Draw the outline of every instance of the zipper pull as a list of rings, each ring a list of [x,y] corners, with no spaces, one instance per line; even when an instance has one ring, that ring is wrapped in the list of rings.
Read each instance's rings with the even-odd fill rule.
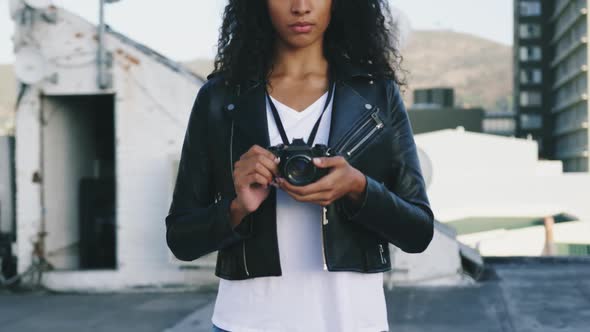
[[[381,129],[384,125],[383,121],[379,118],[378,113],[378,111],[377,111],[373,113],[372,112],[371,116],[376,123],[377,123],[376,128]]]
[[[381,261],[382,263],[386,263],[386,262],[385,258],[383,254],[384,254],[384,250],[382,246],[382,244],[377,245],[379,246]]]
[[[383,128],[384,127],[384,123],[383,122],[378,115],[379,109],[378,108],[377,110],[369,115],[376,124],[375,125],[365,136],[355,143],[355,145],[345,152],[346,154],[349,158],[351,157],[353,152],[358,148],[368,139],[378,130]],[[370,119],[367,123],[368,124],[370,123]]]
[[[328,223],[326,211],[326,207],[322,207],[322,215],[321,220],[322,218],[321,233],[321,245],[323,265],[323,270],[328,270],[326,259],[326,256],[324,244],[324,226]]]

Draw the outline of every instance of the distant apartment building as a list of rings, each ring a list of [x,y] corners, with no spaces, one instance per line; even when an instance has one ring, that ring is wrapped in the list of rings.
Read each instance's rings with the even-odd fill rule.
[[[515,136],[516,126],[515,113],[512,111],[485,111],[483,120],[482,125],[482,130],[484,133],[503,136]]]
[[[515,109],[517,113],[517,137],[533,137],[539,144],[539,153],[542,158],[562,160],[565,172],[588,172],[589,168],[588,89],[588,47],[587,43],[588,27],[588,0],[515,0],[514,5],[515,20],[514,39],[514,73]]]

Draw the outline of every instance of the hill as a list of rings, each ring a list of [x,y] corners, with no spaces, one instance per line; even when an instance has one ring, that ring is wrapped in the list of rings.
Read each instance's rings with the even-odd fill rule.
[[[10,64],[0,64],[0,117],[5,116],[12,112],[15,103],[16,97],[16,83],[15,76],[13,70],[13,66]]]
[[[16,97],[16,83],[12,65],[8,64],[0,64],[0,135],[14,132],[12,129],[14,124],[13,120],[14,112],[14,108]]]
[[[471,35],[457,32],[440,30],[432,31],[415,31],[411,34],[406,46],[402,51],[403,60],[402,67],[410,72],[406,76],[408,83],[408,90],[405,96],[406,103],[412,104],[412,89],[439,86],[455,87],[455,104],[463,106],[483,106],[487,111],[512,109],[512,47]]]

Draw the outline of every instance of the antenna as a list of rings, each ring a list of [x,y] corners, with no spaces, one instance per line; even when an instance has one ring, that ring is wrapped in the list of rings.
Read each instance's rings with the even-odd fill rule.
[[[97,83],[100,89],[106,89],[112,87],[112,74],[108,72],[107,57],[107,53],[104,40],[106,32],[105,30],[104,11],[105,4],[109,4],[114,3],[120,0],[100,0],[99,9],[98,39],[97,64],[97,69],[98,73],[97,78]]]

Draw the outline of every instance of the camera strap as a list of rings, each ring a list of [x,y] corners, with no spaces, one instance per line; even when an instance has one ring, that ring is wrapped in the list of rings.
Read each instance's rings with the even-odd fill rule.
[[[307,141],[307,145],[311,147],[315,138],[320,123],[323,115],[329,104],[332,97],[333,92],[335,88],[335,84],[330,79],[329,84],[329,89],[327,98],[325,102],[324,107],[319,117],[315,123],[313,128]],[[272,113],[279,132],[281,136],[282,140],[285,145],[289,145],[290,143],[287,136],[279,115],[274,104],[271,99],[267,90],[266,95],[269,102]]]

